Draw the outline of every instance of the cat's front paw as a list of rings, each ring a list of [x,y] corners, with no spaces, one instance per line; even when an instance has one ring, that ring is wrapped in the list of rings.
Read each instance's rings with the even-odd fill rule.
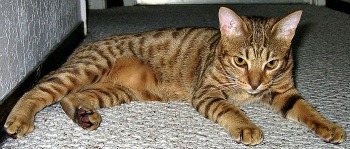
[[[34,130],[34,125],[33,118],[29,118],[26,116],[20,116],[16,114],[10,114],[5,123],[4,126],[5,131],[13,138],[20,138],[24,136],[26,134]]]
[[[262,142],[263,140],[263,133],[261,129],[253,125],[254,126],[244,126],[232,129],[230,132],[230,133],[234,139],[237,143],[242,143],[246,145],[256,145]]]
[[[346,137],[346,134],[343,128],[334,124],[328,124],[330,125],[317,123],[312,123],[311,126],[311,128],[314,132],[316,134],[324,140],[325,142],[330,143],[337,144],[342,142],[345,141]]]
[[[97,113],[97,111],[89,110],[85,108],[80,108],[76,111],[75,118],[75,122],[79,125],[84,129],[92,130],[97,129],[100,124],[101,120],[101,118],[100,114]]]

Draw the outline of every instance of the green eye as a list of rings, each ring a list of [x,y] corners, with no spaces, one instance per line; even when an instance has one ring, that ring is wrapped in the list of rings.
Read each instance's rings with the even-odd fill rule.
[[[243,66],[247,64],[245,60],[243,58],[239,57],[234,57],[234,61],[236,65],[241,66]]]
[[[273,60],[269,61],[266,65],[267,68],[272,69],[276,67],[278,63],[278,60]]]

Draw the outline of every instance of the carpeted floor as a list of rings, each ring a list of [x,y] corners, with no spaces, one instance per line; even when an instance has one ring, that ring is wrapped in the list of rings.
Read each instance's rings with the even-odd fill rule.
[[[21,139],[7,139],[1,147],[6,149],[19,148],[254,148],[235,143],[222,127],[202,117],[187,103],[132,102],[132,103],[105,109],[98,110],[104,119],[101,125],[96,131],[86,131],[74,124],[64,113],[58,104],[46,108],[37,114],[35,121],[35,130]],[[293,47],[295,54],[295,76],[297,87],[303,96],[310,102],[327,118],[345,128],[350,136],[350,23],[350,15],[321,7],[305,5],[228,5],[239,14],[245,15],[268,16],[279,17],[300,9],[304,10],[301,22],[297,30],[296,36],[293,42]],[[150,6],[120,7],[106,10],[90,11],[89,16],[89,34],[84,43],[109,35],[143,31],[167,27],[202,26],[218,27],[217,14],[219,5],[182,5],[180,6]],[[276,114],[258,105],[250,105],[241,108],[264,132],[265,140],[255,148],[350,148],[350,140],[338,145],[328,144],[317,137],[304,127],[282,118]]]

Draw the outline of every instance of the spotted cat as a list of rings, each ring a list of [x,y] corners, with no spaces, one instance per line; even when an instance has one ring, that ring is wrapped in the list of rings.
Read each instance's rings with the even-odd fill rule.
[[[101,116],[95,109],[115,106],[135,100],[152,101],[189,101],[200,114],[224,127],[235,141],[250,145],[259,144],[263,139],[263,133],[237,106],[255,102],[262,103],[286,118],[303,124],[324,140],[333,143],[339,143],[344,141],[346,137],[345,131],[339,126],[327,120],[323,117],[300,96],[293,83],[292,71],[293,63],[293,56],[290,45],[303,11],[296,11],[280,19],[240,16],[228,8],[221,7],[218,16],[220,24],[220,29],[208,28],[173,28],[134,34],[111,36],[79,47],[61,67],[43,78],[33,89],[23,95],[8,117],[4,127],[8,134],[15,138],[21,137],[34,129],[34,115],[46,106],[59,102],[67,115],[76,123],[84,129],[92,130],[97,129],[101,121]]]

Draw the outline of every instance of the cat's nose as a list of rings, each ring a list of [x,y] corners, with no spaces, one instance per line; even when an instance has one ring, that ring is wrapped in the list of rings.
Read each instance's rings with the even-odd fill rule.
[[[255,90],[260,86],[261,82],[259,81],[250,81],[249,84],[251,86],[252,90]]]
[[[254,70],[251,70],[248,75],[248,80],[250,87],[251,85],[252,90],[254,90],[258,89],[260,85],[262,82],[262,73],[258,71],[257,72],[254,68]]]
[[[251,84],[250,84],[252,89],[255,90],[261,85],[259,84],[253,84],[255,85]]]

